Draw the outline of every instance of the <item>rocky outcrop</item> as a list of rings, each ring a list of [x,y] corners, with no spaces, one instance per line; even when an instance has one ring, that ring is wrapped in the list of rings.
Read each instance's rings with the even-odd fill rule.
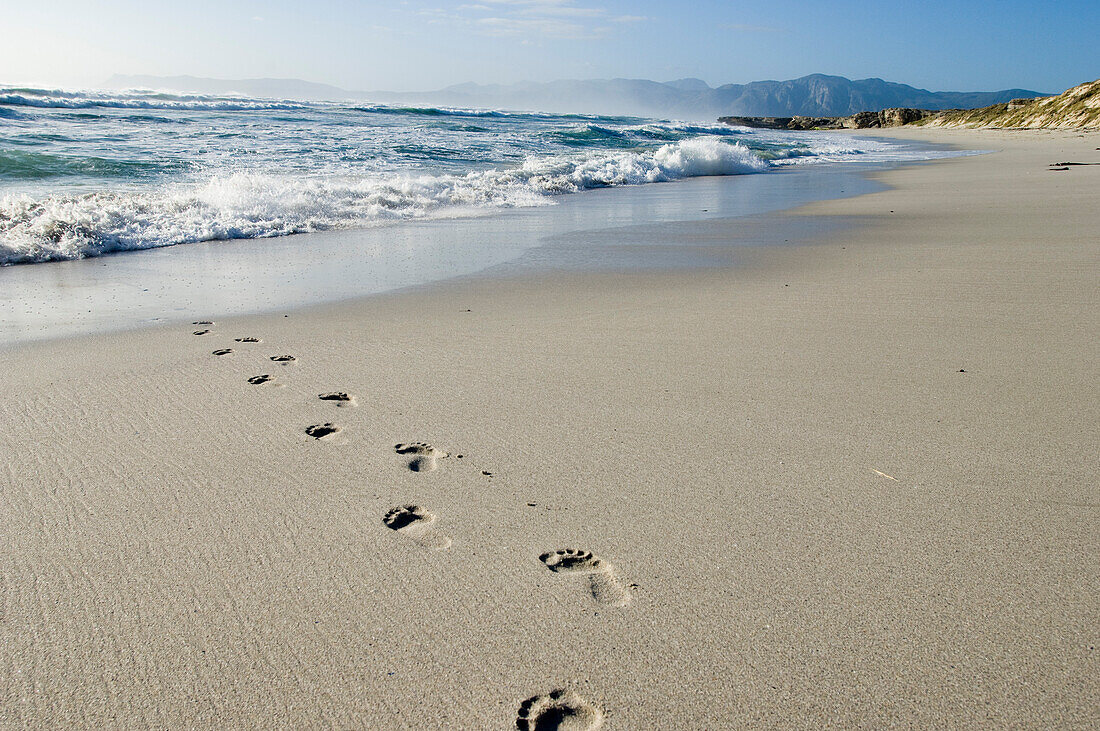
[[[857,129],[901,126],[937,114],[933,111],[911,108],[890,108],[875,112],[867,111],[844,117],[808,117],[804,116],[786,117],[721,117],[718,121],[726,124],[756,128],[795,130]]]
[[[843,127],[859,129],[863,128],[892,127],[905,125],[936,114],[937,112],[923,109],[905,108],[890,108],[875,112],[862,112],[843,119]]]
[[[739,126],[791,130],[895,127],[910,124],[940,127],[1005,128],[1100,129],[1100,79],[1076,86],[1059,95],[1032,99],[1020,98],[978,109],[962,109],[939,111],[902,107],[884,109],[876,112],[866,111],[843,117],[720,117],[719,122]]]
[[[839,118],[833,117],[807,117],[803,116],[789,117],[747,117],[729,116],[719,118],[719,122],[731,125],[755,128],[786,130],[833,129],[840,128]]]

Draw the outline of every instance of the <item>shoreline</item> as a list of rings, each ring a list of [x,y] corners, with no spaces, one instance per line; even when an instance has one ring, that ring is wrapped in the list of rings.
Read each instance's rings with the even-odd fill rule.
[[[324,232],[283,237],[206,242],[120,253],[80,260],[21,265],[0,270],[5,295],[0,300],[0,347],[182,322],[191,317],[227,317],[289,311],[408,289],[456,278],[570,269],[674,269],[722,264],[722,252],[712,251],[700,257],[684,247],[657,240],[648,249],[630,240],[611,241],[613,228],[645,238],[649,231],[686,222],[753,217],[755,245],[805,237],[809,225],[784,217],[779,223],[801,229],[786,232],[766,226],[778,213],[817,200],[856,195],[876,189],[864,174],[869,169],[907,164],[883,162],[861,165],[851,163],[788,167],[756,175],[706,176],[648,185],[614,187],[561,196],[550,205],[497,211],[487,215],[420,220],[365,229]],[[578,252],[569,254],[570,241]]]
[[[87,724],[513,728],[524,701],[565,687],[602,712],[605,728],[858,725],[1088,727],[1100,699],[1097,663],[1096,443],[1100,442],[1097,386],[1099,165],[1051,173],[1047,163],[1099,155],[1100,134],[918,131],[929,139],[996,145],[1002,152],[876,172],[889,190],[806,205],[784,217],[856,221],[859,225],[790,246],[736,247],[737,267],[450,280],[424,288],[283,313],[37,344],[0,351],[9,397],[0,406],[9,455],[3,475],[7,548],[0,555],[4,591],[0,707],[11,725]],[[673,245],[700,246],[729,235],[727,221],[667,226]],[[593,577],[557,572],[540,556],[575,548],[603,560]],[[431,517],[402,532],[383,520],[393,508],[414,505]],[[448,456],[400,454],[394,446],[422,440]],[[318,441],[305,428],[330,423],[341,430]],[[337,390],[356,399],[351,406],[317,398]]]

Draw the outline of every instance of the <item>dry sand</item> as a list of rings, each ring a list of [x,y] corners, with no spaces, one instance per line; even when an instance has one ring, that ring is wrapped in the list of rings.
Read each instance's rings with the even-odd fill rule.
[[[1097,335],[1100,316],[1100,166],[1048,172],[1051,161],[1100,161],[1100,134],[921,131],[904,134],[1002,152],[880,173],[892,191],[810,206],[791,215],[860,216],[858,228],[788,248],[740,251],[739,267],[675,273],[553,275],[507,279],[474,278],[325,308],[34,345],[0,353],[3,470],[0,477],[0,720],[4,726],[195,727],[541,728],[554,717],[584,728],[884,727],[1095,727],[1100,721]]]

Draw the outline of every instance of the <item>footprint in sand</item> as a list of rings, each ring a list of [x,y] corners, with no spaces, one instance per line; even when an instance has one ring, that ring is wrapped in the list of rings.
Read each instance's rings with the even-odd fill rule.
[[[331,423],[324,423],[309,426],[305,429],[305,433],[315,439],[322,440],[332,436],[343,430],[341,428]]]
[[[219,356],[223,356],[231,353],[234,351],[230,348],[225,348],[223,349],[219,349],[211,352],[214,355]]]
[[[589,592],[597,603],[615,606],[626,606],[630,601],[630,592],[619,581],[610,564],[589,551],[574,549],[564,549],[543,554],[539,558],[552,572],[579,574],[587,577]]]
[[[412,455],[407,465],[411,471],[418,472],[434,471],[438,465],[438,460],[447,457],[449,453],[436,449],[432,445],[422,442],[414,442],[412,443],[400,443],[394,446],[396,453],[404,455]]]
[[[262,341],[258,338],[254,337],[243,337],[239,338],[235,338],[235,341],[241,343],[258,343]]]
[[[356,402],[355,397],[345,392],[331,392],[319,394],[318,399],[325,401],[334,402],[336,406],[341,407],[355,406]]]
[[[574,691],[567,689],[556,689],[545,695],[534,696],[521,703],[516,723],[517,728],[523,731],[538,731],[549,730],[590,731],[601,727],[605,714],[598,708],[585,700]]]
[[[267,374],[261,374],[249,378],[247,382],[254,385],[258,385],[274,381],[275,377],[271,375]]]
[[[277,363],[284,364],[292,363],[296,361],[296,357],[291,355],[279,355],[277,356],[270,356],[270,360]]]
[[[432,528],[432,524],[438,519],[435,515],[416,505],[407,505],[391,509],[383,518],[383,522],[387,527],[408,537],[420,545],[436,550],[447,549],[452,544],[451,538],[437,534]]]
[[[198,325],[209,326],[214,324],[214,321],[201,320],[199,321],[195,321],[191,324],[196,325]]]
[[[199,336],[207,334],[211,332],[211,330],[207,329],[203,329],[201,330],[197,330],[193,332],[193,335]]]

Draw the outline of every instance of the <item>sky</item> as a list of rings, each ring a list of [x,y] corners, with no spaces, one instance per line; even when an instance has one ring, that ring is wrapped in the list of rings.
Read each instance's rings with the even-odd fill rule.
[[[856,78],[878,77],[936,91],[963,91],[1019,88],[1052,93],[1100,76],[1100,0],[942,2],[758,0],[754,2],[621,0],[411,0],[388,2],[341,0],[193,0],[179,2],[148,0],[5,0],[0,17],[0,84],[75,87],[97,87],[113,74],[189,75],[231,79],[266,77],[299,78],[357,90],[430,90],[461,82],[495,83],[624,77],[664,81],[693,76],[714,85],[826,73]]]

